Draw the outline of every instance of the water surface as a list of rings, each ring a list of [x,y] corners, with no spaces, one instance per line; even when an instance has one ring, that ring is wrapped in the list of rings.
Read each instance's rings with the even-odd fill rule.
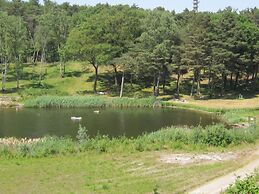
[[[100,109],[100,114],[95,114],[94,111],[99,109],[86,108],[68,109],[27,109],[25,108],[20,110],[12,109],[0,109],[0,137],[27,137],[31,138],[42,137],[47,135],[68,136],[75,137],[80,124],[86,127],[90,136],[94,136],[98,133],[102,135],[107,135],[111,137],[116,137],[124,135],[128,137],[135,137],[144,133],[158,130],[164,127],[175,125],[176,126],[182,125],[191,126],[199,126],[197,125],[205,126],[220,122],[219,118],[212,114],[208,114],[203,112],[181,109],[162,109],[158,108],[154,109],[150,108],[126,108],[122,109],[118,108],[110,108]],[[80,122],[70,120],[74,116],[83,118]]]

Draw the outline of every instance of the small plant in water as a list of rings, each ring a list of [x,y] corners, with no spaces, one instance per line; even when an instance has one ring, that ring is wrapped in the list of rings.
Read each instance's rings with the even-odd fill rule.
[[[88,140],[89,138],[88,131],[83,125],[82,127],[80,123],[79,126],[79,130],[78,130],[76,138],[77,138],[77,139],[80,143]]]

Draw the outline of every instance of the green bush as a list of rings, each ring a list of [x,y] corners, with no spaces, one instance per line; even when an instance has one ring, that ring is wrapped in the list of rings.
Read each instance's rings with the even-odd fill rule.
[[[79,124],[79,129],[76,137],[79,142],[81,143],[85,141],[89,140],[88,131],[86,128],[80,125]]]
[[[257,181],[259,180],[259,174],[258,174],[247,177],[245,180],[241,180],[240,178],[237,179],[235,184],[230,186],[227,190],[226,193],[227,194],[258,194],[259,192],[259,185]]]

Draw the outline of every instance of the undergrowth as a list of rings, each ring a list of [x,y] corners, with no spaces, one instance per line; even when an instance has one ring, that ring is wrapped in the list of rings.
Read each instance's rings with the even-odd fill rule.
[[[172,127],[163,129],[159,131],[148,134],[145,134],[136,138],[118,137],[120,138],[110,138],[107,136],[98,135],[92,139],[87,135],[87,131],[84,127],[80,127],[76,141],[70,138],[54,137],[44,137],[41,141],[27,144],[8,145],[0,144],[0,157],[45,157],[50,155],[74,153],[92,151],[101,153],[106,152],[110,153],[115,152],[120,152],[127,153],[147,151],[166,150],[179,150],[200,148],[199,150],[205,149],[208,147],[221,147],[225,148],[232,145],[236,145],[244,143],[255,143],[259,136],[259,130],[254,128],[242,129],[227,129],[222,125],[216,125],[214,126],[209,126],[205,128],[197,127],[192,129],[186,128],[178,128]]]
[[[237,194],[241,193],[246,194],[258,194],[259,192],[259,174],[258,172],[250,176],[243,180],[242,180],[238,177],[235,184],[230,186],[225,193],[228,194]]]

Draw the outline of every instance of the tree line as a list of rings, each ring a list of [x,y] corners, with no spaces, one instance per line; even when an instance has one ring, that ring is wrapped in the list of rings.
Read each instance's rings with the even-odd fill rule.
[[[171,80],[175,78],[175,85],[174,94],[179,97],[183,90],[188,91],[191,96],[199,96],[205,94],[211,97],[224,96],[227,91],[252,91],[257,90],[259,62],[259,12],[258,8],[247,9],[239,12],[229,7],[216,13],[206,12],[196,13],[187,9],[180,13],[171,12],[159,7],[152,10],[146,10],[136,6],[99,4],[95,6],[88,6],[70,5],[69,3],[57,4],[49,0],[45,0],[42,6],[38,0],[31,0],[27,1],[15,0],[10,1],[0,0],[0,70],[2,74],[2,91],[6,90],[6,78],[10,68],[10,64],[14,64],[15,77],[17,81],[17,88],[19,88],[19,81],[23,74],[22,68],[27,64],[39,64],[42,69],[38,77],[39,85],[43,78],[45,63],[58,62],[61,79],[65,77],[66,63],[73,60],[86,62],[94,68],[94,85],[93,92],[97,94],[97,84],[99,77],[99,66],[106,65],[113,67],[114,87],[119,90],[122,97],[124,83],[137,84],[142,88],[153,87],[153,95],[158,96],[163,90],[164,94]],[[184,82],[183,76],[190,78],[188,82]]]

